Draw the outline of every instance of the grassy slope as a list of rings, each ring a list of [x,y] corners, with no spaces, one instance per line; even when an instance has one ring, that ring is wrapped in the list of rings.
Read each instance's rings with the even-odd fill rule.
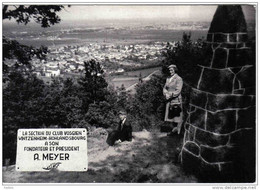
[[[183,183],[198,182],[195,177],[186,175],[182,170],[180,163],[178,161],[178,154],[182,141],[182,136],[167,137],[165,133],[141,131],[133,133],[134,138],[132,142],[123,142],[112,147],[108,146],[105,141],[107,136],[106,134],[93,133],[88,136],[88,152],[89,168],[87,172],[69,172],[51,171],[47,173],[39,172],[16,172],[14,166],[4,167],[3,170],[3,182],[6,183]]]

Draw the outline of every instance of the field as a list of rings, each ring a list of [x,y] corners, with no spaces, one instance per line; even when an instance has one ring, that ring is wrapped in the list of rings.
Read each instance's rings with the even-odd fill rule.
[[[141,76],[143,78],[147,77],[150,74],[155,71],[160,71],[161,67],[153,67],[155,68],[142,69],[134,71],[125,72],[122,74],[114,76],[109,76],[105,77],[105,78],[109,85],[113,86],[114,88],[121,87],[123,84],[126,89],[139,81],[139,76]],[[67,73],[62,75],[64,79],[69,78],[79,78],[80,76],[79,74]],[[42,76],[40,77],[44,82],[49,83],[51,82],[52,78]]]
[[[161,67],[155,67],[153,68],[144,69],[133,71],[125,72],[124,74],[120,75],[119,75],[112,77],[107,78],[108,83],[116,88],[117,87],[121,87],[123,84],[125,88],[127,88],[131,86],[139,81],[139,77],[140,75],[143,79],[144,78],[153,72],[161,69]]]
[[[148,75],[156,70],[160,70],[162,68],[160,67],[153,67],[155,68],[141,69],[139,70],[126,72],[124,75],[128,76],[132,76],[139,77],[141,73],[142,78],[143,77],[149,76]]]
[[[65,33],[61,31],[50,32],[43,35],[36,35],[35,32],[31,33],[26,33],[22,35],[18,33],[10,34],[7,27],[3,32],[6,36],[13,38],[24,44],[33,46],[38,47],[42,45],[47,46],[52,46],[75,45],[82,45],[92,43],[96,43],[101,45],[108,44],[118,45],[131,44],[146,44],[146,43],[159,41],[161,42],[178,41],[182,39],[183,32],[189,32],[189,30],[169,30],[141,29],[133,29],[125,30],[127,29],[105,30],[97,30],[99,31],[91,30],[79,30],[75,32]],[[205,30],[191,30],[192,40],[196,40],[199,38],[206,37],[207,31]]]

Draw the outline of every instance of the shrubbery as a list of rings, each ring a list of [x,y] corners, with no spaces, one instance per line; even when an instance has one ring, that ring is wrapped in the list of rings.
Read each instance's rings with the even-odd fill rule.
[[[49,49],[44,47],[38,48],[29,47],[12,40],[8,39],[3,36],[3,162],[7,159],[11,159],[11,163],[15,162],[17,130],[21,128],[37,128],[62,127],[69,128],[81,127],[88,128],[92,126],[107,128],[115,128],[118,121],[118,110],[123,109],[128,111],[129,115],[134,131],[145,130],[158,130],[163,121],[164,111],[161,106],[164,101],[162,90],[167,74],[167,65],[174,63],[179,67],[179,74],[187,83],[183,88],[182,93],[185,105],[189,99],[189,84],[196,73],[196,69],[195,65],[200,62],[203,54],[203,43],[199,41],[193,44],[190,40],[190,35],[184,34],[182,42],[177,43],[176,47],[168,45],[164,54],[164,59],[162,63],[157,63],[162,66],[162,76],[155,76],[149,81],[138,84],[135,96],[128,95],[124,87],[119,88],[116,90],[109,88],[107,83],[103,77],[103,71],[100,64],[93,60],[84,63],[85,69],[84,76],[78,80],[70,79],[54,78],[49,86],[32,74],[31,58],[36,57],[39,59],[45,59]],[[34,18],[42,27],[48,27],[60,22],[60,19],[56,13],[65,8],[62,6],[20,6],[9,8],[6,4],[3,8],[3,19],[15,19],[17,23],[22,23],[26,24]],[[15,60],[14,64],[8,65],[7,59]]]
[[[52,126],[65,128],[78,127],[83,127],[88,128],[90,124],[100,127],[104,127],[106,128],[117,125],[117,113],[118,109],[116,109],[118,98],[113,95],[118,95],[106,87],[108,85],[102,75],[103,71],[101,68],[99,63],[92,60],[85,63],[85,75],[77,81],[69,78],[65,80],[61,78],[53,78],[50,85],[45,84],[42,80],[39,79],[29,71],[25,73],[18,70],[13,70],[8,73],[9,79],[5,84],[3,91],[3,126],[4,152],[4,158],[11,158],[11,163],[15,161],[16,134],[18,129],[23,128],[47,128]]]
[[[159,124],[162,120],[158,114],[157,115],[157,110],[158,108],[164,100],[164,98],[162,92],[163,86],[165,82],[164,78],[161,76],[154,76],[148,81],[139,83],[136,88],[136,94],[132,97],[128,99],[128,104],[126,105],[126,109],[129,113],[130,117],[133,118],[133,123],[132,121],[133,129],[137,131],[145,129],[148,130],[158,130]]]
[[[46,84],[31,73],[30,69],[25,70],[14,69],[8,71],[8,81],[4,83],[3,94],[3,119],[4,159],[11,158],[11,163],[15,162],[16,133],[19,128],[48,128],[53,126],[57,127],[68,128],[82,127],[87,128],[91,127],[116,128],[118,121],[118,111],[125,109],[128,113],[134,131],[139,131],[145,129],[151,131],[158,130],[163,123],[164,113],[164,109],[159,110],[165,102],[162,91],[167,76],[167,65],[174,63],[179,68],[181,77],[188,82],[184,84],[182,93],[184,102],[184,116],[189,99],[189,83],[196,64],[200,61],[199,57],[202,49],[201,42],[193,43],[184,35],[183,41],[178,43],[176,47],[167,46],[162,67],[162,75],[152,77],[151,80],[144,82],[140,81],[136,88],[136,94],[132,96],[128,94],[123,86],[115,90],[109,87],[103,76],[103,71],[100,64],[93,60],[84,63],[85,69],[84,75],[77,80],[70,78],[66,79],[58,78],[53,78],[51,84]]]

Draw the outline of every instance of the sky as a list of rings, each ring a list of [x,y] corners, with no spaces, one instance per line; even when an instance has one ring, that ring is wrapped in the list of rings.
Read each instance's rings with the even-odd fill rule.
[[[82,21],[91,20],[95,21],[100,20],[102,23],[102,20],[132,19],[132,20],[137,22],[146,19],[153,20],[157,22],[170,21],[174,22],[191,21],[211,22],[213,18],[215,12],[217,8],[217,5],[211,4],[206,4],[202,5],[198,4],[184,4],[180,5],[172,4],[144,4],[140,5],[122,4],[106,4],[108,5],[100,4],[72,4],[72,6],[70,7],[65,6],[65,9],[58,13],[58,14],[62,20],[62,23],[79,23]],[[242,7],[246,20],[255,20],[255,15],[256,11],[253,5],[242,5]],[[10,23],[15,22],[12,20],[10,21],[6,19],[3,23]]]
[[[81,20],[88,19],[92,20],[97,19],[153,19],[168,18],[185,20],[190,18],[197,19],[204,19],[208,17],[213,15],[216,9],[216,6],[174,6],[165,6],[167,5],[162,6],[158,5],[150,6],[145,5],[139,6],[124,5],[118,6],[111,6],[113,5],[106,6],[95,5],[91,6],[74,6],[65,9],[68,11],[64,11],[59,15],[65,20]],[[203,15],[200,13],[203,9]]]
[[[80,5],[73,5],[60,13],[59,14],[63,20],[67,20],[68,21],[73,20],[77,21],[84,20],[92,20],[115,19],[162,19],[171,19],[174,21],[211,21],[216,10],[217,6],[215,5],[174,5],[160,4],[158,5]],[[246,19],[253,19],[255,16],[255,11],[253,6],[242,6]]]

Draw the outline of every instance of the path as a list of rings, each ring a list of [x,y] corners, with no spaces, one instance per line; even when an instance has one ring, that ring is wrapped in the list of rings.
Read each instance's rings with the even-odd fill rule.
[[[139,83],[135,83],[130,86],[126,88],[126,91],[131,94],[135,94],[136,93],[136,89],[135,89],[138,84]],[[143,81],[144,82],[149,81],[153,75],[157,74],[161,72],[160,70],[156,70],[154,71],[150,74],[142,79]]]

